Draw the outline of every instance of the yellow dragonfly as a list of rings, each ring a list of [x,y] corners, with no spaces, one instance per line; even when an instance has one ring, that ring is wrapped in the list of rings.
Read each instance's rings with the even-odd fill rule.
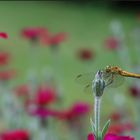
[[[106,87],[107,86],[111,85],[112,87],[116,87],[122,84],[124,80],[124,76],[125,77],[140,78],[140,74],[132,73],[121,69],[120,67],[116,66],[107,66],[105,69],[101,70],[102,74],[103,74],[103,78],[105,82]],[[92,82],[94,79],[95,75],[92,71],[91,73],[81,74],[80,74],[76,77],[76,81],[81,84],[84,84],[85,86],[85,90],[91,87],[92,87]]]

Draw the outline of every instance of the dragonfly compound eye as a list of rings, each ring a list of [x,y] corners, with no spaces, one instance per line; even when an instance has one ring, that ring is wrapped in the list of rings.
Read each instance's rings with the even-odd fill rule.
[[[107,66],[105,70],[106,72],[110,72],[111,70],[111,66]]]

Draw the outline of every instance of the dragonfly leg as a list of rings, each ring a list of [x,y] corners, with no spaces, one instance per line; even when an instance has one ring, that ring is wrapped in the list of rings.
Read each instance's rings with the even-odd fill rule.
[[[109,79],[107,84],[105,85],[106,87],[113,83],[114,76],[115,75],[111,74],[111,78]]]

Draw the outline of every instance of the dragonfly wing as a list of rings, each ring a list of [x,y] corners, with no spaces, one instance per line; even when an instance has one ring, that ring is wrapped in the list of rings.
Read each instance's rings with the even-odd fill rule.
[[[124,82],[125,78],[116,74],[116,75],[114,75],[114,78],[111,84],[106,87],[110,87],[110,88],[116,88],[116,87],[119,87],[120,85],[122,85],[123,82]],[[92,83],[91,84],[88,84],[84,87],[84,93],[89,94],[93,93],[93,89],[92,89]],[[108,78],[108,80],[111,80]],[[107,79],[106,79],[107,80]],[[107,81],[106,81],[107,82]],[[109,82],[109,81],[108,81]]]
[[[108,86],[114,88],[116,87],[119,87],[120,86],[124,83],[125,79],[124,77],[117,74],[113,74],[113,80],[111,84]]]
[[[83,85],[89,85],[87,84],[91,85],[93,80],[94,80],[95,75],[92,71],[91,73],[79,74],[76,78],[76,82]]]
[[[91,73],[79,74],[76,78],[76,82],[83,85],[86,85],[84,89],[84,92],[87,93],[92,93],[92,82],[94,79],[95,75],[92,71]],[[109,87],[115,88],[116,87],[120,86],[124,81],[124,77],[117,74],[107,73],[103,71],[103,78],[105,81],[106,86]]]
[[[85,86],[84,89],[84,93],[91,94],[93,92],[92,88],[92,84],[89,84]]]

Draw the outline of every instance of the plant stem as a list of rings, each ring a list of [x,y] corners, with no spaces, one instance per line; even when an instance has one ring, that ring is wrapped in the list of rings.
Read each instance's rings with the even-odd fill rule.
[[[95,133],[96,137],[96,140],[99,140],[99,136],[100,126],[100,110],[101,98],[96,96],[95,95],[95,100],[94,111],[95,115],[94,113],[95,117],[95,127],[96,135]]]

